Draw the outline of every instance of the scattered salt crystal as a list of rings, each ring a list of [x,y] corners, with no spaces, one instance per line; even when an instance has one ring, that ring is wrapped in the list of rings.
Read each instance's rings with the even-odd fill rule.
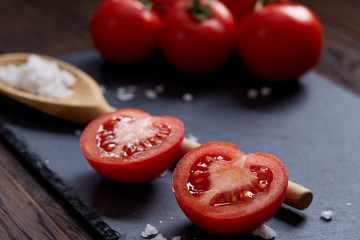
[[[49,159],[45,159],[44,163],[45,161],[45,164],[49,164],[50,162],[50,160]]]
[[[261,227],[257,229],[252,232],[253,235],[262,237],[264,239],[274,239],[276,236],[276,232],[270,227],[266,225],[265,225],[261,226]]]
[[[76,78],[72,74],[67,71],[60,69],[56,61],[48,61],[32,53],[28,58],[27,62],[19,66],[13,65],[4,66],[0,67],[0,77],[4,84],[8,85],[8,86],[45,97],[59,99],[64,99],[73,95],[73,90],[71,89],[76,83]]]
[[[322,211],[321,214],[321,218],[322,218],[327,221],[328,221],[332,220],[333,214],[334,213],[330,210],[324,210],[326,211]]]
[[[188,139],[194,142],[198,142],[198,137],[197,137],[191,133],[188,134]]]
[[[99,84],[100,91],[104,94],[105,94],[106,90],[106,89],[105,85],[101,84]]]
[[[80,129],[76,129],[74,132],[74,133],[76,136],[80,136],[82,132],[82,130]]]
[[[164,85],[158,85],[155,87],[155,91],[158,93],[160,93],[164,92],[165,88]]]
[[[248,89],[247,92],[247,96],[252,99],[253,99],[257,98],[259,94],[257,90],[255,89]]]
[[[188,102],[189,102],[193,101],[194,97],[191,93],[184,93],[182,97],[183,101]]]
[[[134,99],[135,97],[136,88],[133,87],[135,86],[129,86],[127,87],[118,87],[116,90],[116,97],[121,101],[129,101]]]
[[[352,206],[352,203],[348,202],[347,205],[347,206],[351,207],[349,206]]]
[[[147,89],[145,92],[145,96],[149,99],[152,100],[156,100],[158,96],[156,91],[151,89]]]
[[[153,240],[166,240],[168,239],[164,238],[162,234],[158,234],[153,238],[150,239]]]
[[[181,236],[176,236],[172,237],[172,239],[170,240],[181,240]]]
[[[270,95],[272,91],[270,87],[265,86],[261,88],[260,91],[260,95],[264,97]]]
[[[154,235],[158,233],[158,230],[153,226],[149,224],[147,224],[145,229],[142,233],[142,237],[146,238],[152,235]]]
[[[163,172],[160,176],[161,177],[165,177],[167,175],[168,171],[167,170]]]

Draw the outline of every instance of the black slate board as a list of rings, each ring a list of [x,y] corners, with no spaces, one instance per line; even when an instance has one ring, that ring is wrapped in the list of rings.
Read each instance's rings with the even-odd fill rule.
[[[168,115],[178,117],[185,123],[186,135],[193,133],[202,143],[212,141],[226,141],[238,145],[245,153],[264,152],[275,155],[285,163],[291,180],[309,188],[314,192],[314,200],[311,206],[304,211],[299,211],[284,205],[275,217],[266,224],[271,227],[278,233],[276,239],[359,239],[360,233],[360,191],[358,185],[360,181],[360,99],[331,83],[324,77],[314,72],[307,73],[297,84],[268,84],[260,81],[246,71],[236,57],[220,70],[206,76],[187,76],[172,69],[159,55],[144,63],[134,66],[119,66],[104,62],[97,53],[92,51],[69,55],[60,58],[79,67],[92,76],[106,88],[105,96],[111,105],[118,108],[139,108],[154,115]],[[25,161],[31,164],[100,234],[105,239],[142,239],[141,234],[147,223],[154,226],[166,237],[180,236],[184,239],[260,239],[249,234],[233,237],[223,237],[210,234],[193,225],[182,213],[178,207],[171,190],[171,169],[164,177],[160,177],[149,183],[137,185],[127,185],[112,182],[101,177],[90,167],[79,150],[79,137],[75,132],[85,126],[59,120],[36,111],[0,95],[1,114],[0,119],[0,132],[3,140],[13,147]],[[115,97],[116,87],[136,85],[138,89],[134,101],[122,102]],[[264,86],[271,86],[272,92],[270,96],[249,99],[246,93],[249,88],[259,89]],[[144,95],[145,89],[152,89],[159,84],[165,85],[165,91],[155,100],[149,100]],[[332,221],[323,221],[320,216],[323,210],[331,210],[335,213]],[[191,92],[194,96],[193,102],[184,102],[181,97],[184,92]]]

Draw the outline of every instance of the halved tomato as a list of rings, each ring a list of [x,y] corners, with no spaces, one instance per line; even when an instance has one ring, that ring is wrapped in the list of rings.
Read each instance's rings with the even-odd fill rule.
[[[173,179],[173,185],[174,193],[180,207],[186,216],[194,223],[200,227],[210,232],[223,235],[236,235],[251,232],[265,223],[276,213],[285,198],[288,180],[287,171],[283,163],[275,157],[264,153],[257,153],[246,155],[233,144],[222,142],[210,142],[202,145],[188,152],[179,162],[174,170]]]
[[[87,160],[96,171],[105,177],[119,182],[130,183],[137,183],[149,181],[158,176],[170,167],[180,156],[181,145],[184,135],[184,125],[179,119],[167,116],[157,117],[137,109],[122,109],[101,116],[89,123],[83,132],[80,141],[81,150]]]

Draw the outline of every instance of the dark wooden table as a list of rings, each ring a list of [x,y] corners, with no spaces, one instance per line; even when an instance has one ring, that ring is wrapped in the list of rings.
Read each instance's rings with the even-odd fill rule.
[[[44,181],[12,152],[5,144],[0,142],[0,239],[98,239],[97,235],[80,217],[73,213],[65,201]],[[0,0],[0,53],[15,52],[33,52],[56,56],[92,49],[89,26],[92,15],[100,0],[80,0],[76,1],[64,0],[60,1],[30,0]],[[354,0],[329,0],[325,2],[318,0],[297,0],[315,11],[323,23],[326,41],[324,51],[316,70],[337,84],[360,96],[360,1]]]

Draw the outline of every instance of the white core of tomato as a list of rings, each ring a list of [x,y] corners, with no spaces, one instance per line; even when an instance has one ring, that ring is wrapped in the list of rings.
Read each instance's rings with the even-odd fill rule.
[[[222,192],[235,191],[250,185],[257,180],[256,175],[249,171],[244,168],[245,162],[247,157],[245,156],[238,160],[226,161],[216,161],[209,167],[210,177],[210,182],[211,186],[210,189],[215,193]]]
[[[119,147],[121,147],[125,145],[137,145],[141,139],[142,140],[155,136],[155,134],[159,131],[153,125],[153,121],[152,123],[150,116],[149,118],[141,119],[134,121],[124,121],[126,122],[121,121],[116,124],[114,128],[115,138],[115,142],[117,142]]]

